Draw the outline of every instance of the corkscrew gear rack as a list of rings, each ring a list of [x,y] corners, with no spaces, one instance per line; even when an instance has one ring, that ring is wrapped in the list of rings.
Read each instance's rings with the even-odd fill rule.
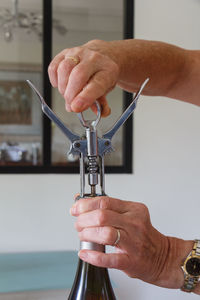
[[[99,103],[96,100],[97,112],[97,116],[96,120],[85,120],[83,114],[84,113],[78,113],[78,117],[82,125],[85,129],[85,136],[80,136],[74,133],[65,125],[62,122],[50,108],[46,103],[44,99],[40,93],[31,81],[27,79],[27,82],[39,98],[42,107],[42,111],[48,116],[48,118],[56,124],[68,139],[70,142],[70,147],[69,154],[76,156],[78,155],[80,159],[80,198],[83,198],[85,195],[85,165],[89,166],[88,167],[88,183],[91,188],[91,194],[88,194],[92,197],[96,197],[96,187],[99,183],[98,179],[100,176],[100,183],[101,195],[105,195],[104,157],[106,153],[113,151],[112,143],[112,139],[115,134],[128,118],[132,114],[136,107],[138,99],[149,79],[147,78],[143,83],[138,91],[135,95],[131,103],[116,122],[111,129],[106,132],[102,137],[98,137],[97,130],[97,126],[101,118],[101,112]]]

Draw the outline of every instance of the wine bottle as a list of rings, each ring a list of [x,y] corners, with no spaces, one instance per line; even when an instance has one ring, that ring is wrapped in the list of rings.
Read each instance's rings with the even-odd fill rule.
[[[75,278],[68,300],[116,300],[110,280],[107,268],[98,267],[90,264],[79,259],[77,270]],[[105,246],[87,242],[81,242],[81,249],[87,249],[105,252]]]

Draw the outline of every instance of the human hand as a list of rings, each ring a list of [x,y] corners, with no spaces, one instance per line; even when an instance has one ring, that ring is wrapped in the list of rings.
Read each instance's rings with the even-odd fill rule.
[[[95,100],[99,101],[102,110],[101,115],[105,117],[110,114],[110,108],[106,99],[106,94],[114,88],[117,82],[119,73],[119,67],[112,57],[112,46],[106,42],[102,41],[91,41],[79,47],[76,47],[64,50],[57,55],[55,57],[50,64],[48,70],[50,81],[53,87],[58,87],[59,92],[64,96],[66,109],[68,111],[81,112],[91,107],[94,112],[96,112],[96,105],[94,105]]]
[[[150,220],[150,216],[147,207],[143,204],[135,202],[124,201],[117,199],[104,196],[78,200],[71,209],[71,215],[78,217],[75,225],[79,235],[80,240],[84,241],[93,242],[106,245],[114,245],[117,237],[117,229],[120,229],[120,240],[116,247],[115,253],[102,253],[90,250],[80,250],[79,257],[83,260],[94,265],[102,267],[119,269],[125,272],[128,276],[137,278],[142,280],[159,286],[171,288],[180,288],[183,284],[184,278],[183,273],[180,267],[182,261],[187,255],[192,248],[192,242],[164,236],[153,227]]]

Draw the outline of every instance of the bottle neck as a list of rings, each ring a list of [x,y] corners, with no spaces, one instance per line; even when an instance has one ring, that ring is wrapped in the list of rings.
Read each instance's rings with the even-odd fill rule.
[[[101,245],[94,243],[82,241],[80,243],[80,249],[83,250],[92,250],[100,252],[105,252],[105,246],[103,245]]]

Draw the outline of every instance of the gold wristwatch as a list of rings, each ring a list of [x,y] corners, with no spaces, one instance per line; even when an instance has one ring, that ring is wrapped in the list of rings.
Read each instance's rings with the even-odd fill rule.
[[[181,290],[187,292],[192,292],[194,289],[196,285],[200,280],[200,240],[195,240],[194,245],[192,250],[187,257],[183,263],[183,264],[181,267],[184,273],[184,284]]]

